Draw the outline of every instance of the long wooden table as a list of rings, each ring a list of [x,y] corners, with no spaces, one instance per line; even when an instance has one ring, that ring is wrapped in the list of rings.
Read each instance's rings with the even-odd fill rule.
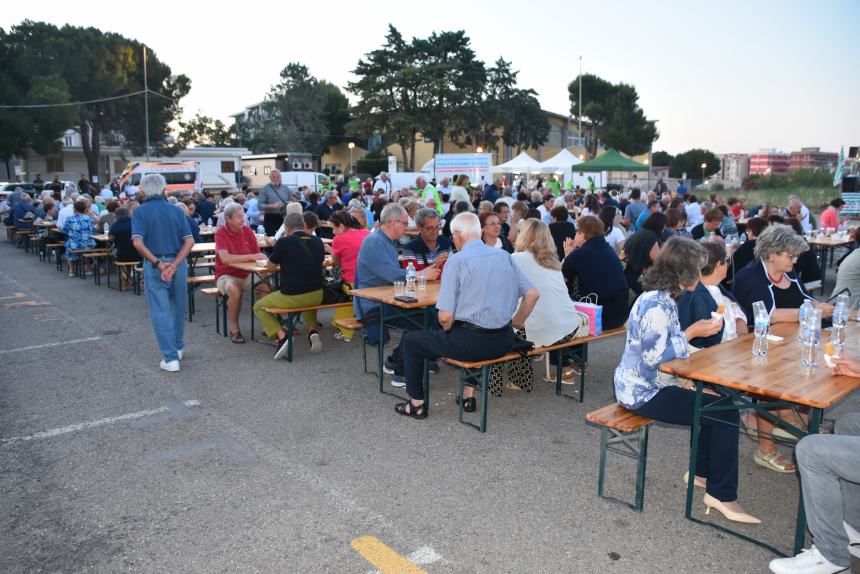
[[[860,379],[843,376],[832,376],[821,357],[819,366],[813,368],[801,366],[800,360],[802,345],[797,339],[798,327],[797,323],[783,323],[772,326],[770,333],[784,338],[780,342],[769,342],[768,356],[763,358],[752,356],[752,334],[696,352],[686,359],[675,359],[659,366],[662,372],[693,380],[696,387],[696,396],[688,474],[695,477],[698,442],[702,419],[714,411],[753,409],[763,416],[797,436],[818,433],[823,411],[832,407],[860,388]],[[716,524],[694,518],[692,514],[694,484],[692,480],[688,483],[685,513],[687,519],[714,527],[782,555],[780,551],[757,540]],[[799,405],[811,408],[808,432],[779,417],[777,410]],[[852,321],[847,324],[845,349],[852,355],[860,355],[860,323]],[[797,554],[804,546],[806,520],[801,496],[798,511],[793,552],[790,556]],[[713,386],[728,399],[705,407],[701,404],[705,383]],[[823,331],[822,343],[829,341],[829,331]]]
[[[373,287],[354,289],[350,293],[352,297],[356,297],[380,303],[378,316],[379,332],[380,340],[377,348],[379,392],[385,393],[384,380],[384,355],[383,332],[386,316],[388,321],[403,319],[425,330],[429,329],[432,318],[432,309],[436,303],[441,283],[437,281],[427,281],[425,290],[416,290],[416,302],[404,302],[395,299],[394,285],[388,285]],[[419,314],[421,318],[420,322],[415,319]]]
[[[824,294],[826,270],[828,266],[828,254],[830,258],[830,264],[832,265],[835,249],[841,247],[847,247],[853,244],[853,240],[846,237],[845,239],[835,239],[832,235],[820,238],[808,239],[808,243],[811,247],[815,247],[819,249],[821,278],[822,284],[820,293]]]

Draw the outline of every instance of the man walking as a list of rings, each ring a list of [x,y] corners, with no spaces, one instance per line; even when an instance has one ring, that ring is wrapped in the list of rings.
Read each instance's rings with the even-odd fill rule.
[[[187,219],[183,212],[168,202],[165,196],[166,184],[164,177],[159,174],[148,174],[141,179],[140,187],[148,199],[134,211],[132,219],[132,243],[142,257],[145,288],[152,324],[160,351],[163,357],[159,368],[171,372],[179,371],[184,347],[184,326],[188,269],[186,258],[194,243]]]

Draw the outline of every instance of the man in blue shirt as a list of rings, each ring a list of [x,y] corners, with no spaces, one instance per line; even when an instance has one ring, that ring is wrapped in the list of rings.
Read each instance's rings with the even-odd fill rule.
[[[196,212],[203,223],[208,223],[209,220],[212,219],[215,211],[215,204],[210,200],[210,196],[209,192],[203,192],[203,197],[196,205]]]
[[[147,198],[143,205],[134,210],[132,218],[132,239],[134,246],[143,258],[143,269],[146,295],[153,327],[159,348],[163,357],[159,368],[171,372],[179,371],[184,348],[184,327],[188,268],[186,258],[194,243],[186,215],[167,201],[165,196],[166,182],[161,174],[148,174],[142,178],[140,186]]]
[[[676,195],[683,198],[684,196],[687,192],[687,188],[682,180],[678,180],[678,184],[676,190]]]
[[[652,200],[648,202],[645,210],[643,210],[637,218],[633,225],[632,230],[639,230],[642,226],[646,219],[653,213],[661,211],[659,203],[657,200]]]
[[[471,213],[462,213],[455,217],[451,225],[454,242],[458,252],[450,257],[446,264],[436,305],[441,331],[410,331],[404,334],[403,341],[407,391],[411,400],[396,405],[395,410],[400,414],[420,419],[427,417],[423,391],[423,362],[425,358],[434,360],[442,356],[467,361],[481,361],[499,357],[510,351],[515,339],[513,328],[522,328],[539,297],[538,291],[505,251],[485,244],[481,239],[481,230],[478,217]],[[477,408],[473,388],[467,387],[462,398],[464,410],[471,412]]]
[[[625,209],[623,223],[630,229],[634,229],[636,221],[642,212],[646,210],[646,206],[641,201],[641,191],[638,189],[633,189],[630,193],[630,202]]]
[[[379,230],[366,237],[363,241],[357,258],[354,289],[390,285],[397,281],[405,281],[406,272],[399,263],[396,242],[404,235],[408,225],[408,215],[402,207],[396,203],[386,205],[381,212]],[[378,333],[379,303],[354,296],[353,303],[355,316],[360,319],[365,326],[368,340],[371,344],[385,344],[387,332]],[[402,339],[386,362],[385,370],[389,374],[393,374],[392,386],[406,386],[403,378]],[[432,266],[422,271],[429,281],[438,279],[439,271]],[[414,325],[393,321],[387,324],[415,329]]]

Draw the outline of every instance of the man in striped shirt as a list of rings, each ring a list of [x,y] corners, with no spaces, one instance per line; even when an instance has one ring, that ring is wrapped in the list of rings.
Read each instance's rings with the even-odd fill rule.
[[[510,351],[515,339],[513,328],[521,328],[537,302],[539,295],[537,290],[504,250],[488,246],[481,239],[481,230],[477,215],[462,212],[452,221],[451,228],[455,245],[458,251],[447,260],[436,307],[441,331],[410,331],[404,334],[402,342],[407,391],[411,400],[394,406],[397,413],[415,418],[427,418],[423,390],[423,360],[445,357],[468,361],[480,361],[499,357]],[[477,408],[473,388],[467,388],[462,398],[465,410],[471,412]]]

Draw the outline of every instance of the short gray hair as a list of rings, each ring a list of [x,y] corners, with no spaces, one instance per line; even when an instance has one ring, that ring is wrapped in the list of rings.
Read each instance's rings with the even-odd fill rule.
[[[116,219],[119,219],[130,216],[129,210],[125,207],[120,207],[116,209],[115,214]]]
[[[425,220],[430,219],[439,219],[440,216],[437,210],[430,208],[425,207],[418,210],[415,216],[416,225],[420,226],[424,225]]]
[[[299,202],[294,201],[287,204],[285,212],[288,214],[292,213],[296,213],[301,215],[303,211],[303,205]]]
[[[416,179],[416,183],[417,185],[418,181],[423,181],[426,185],[427,181],[427,180],[425,176],[423,175],[419,175]]]
[[[766,260],[771,254],[785,252],[793,256],[799,256],[809,249],[807,242],[790,227],[783,224],[769,224],[756,239],[756,244],[754,250],[755,257],[760,260]]]
[[[166,183],[165,179],[161,174],[155,173],[143,175],[140,184],[140,188],[146,196],[161,195],[166,187]]]
[[[324,198],[327,202],[330,198],[334,197],[338,197],[338,193],[337,192],[333,190],[329,190],[324,194]]]
[[[230,218],[237,212],[244,212],[243,208],[240,204],[233,202],[226,204],[224,210],[224,214],[225,220]]]
[[[476,239],[480,238],[482,233],[481,228],[480,221],[477,215],[469,212],[463,212],[454,217],[451,223],[450,228],[452,234],[458,233],[466,240]]]
[[[388,203],[382,210],[380,217],[380,224],[383,225],[388,223],[396,219],[401,218],[407,214],[404,208],[398,204],[394,203]]]
[[[288,213],[284,219],[284,226],[286,230],[300,230],[304,229],[305,225],[305,221],[303,215],[300,213]]]
[[[707,253],[701,245],[690,238],[682,237],[673,237],[664,244],[654,264],[643,273],[642,280],[643,286],[646,290],[667,291],[673,299],[679,298],[686,289],[697,284],[701,276],[701,269],[707,262]]]

